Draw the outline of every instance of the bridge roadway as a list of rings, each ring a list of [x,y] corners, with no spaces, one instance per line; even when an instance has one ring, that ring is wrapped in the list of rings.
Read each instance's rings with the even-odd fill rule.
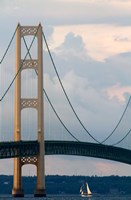
[[[112,160],[125,163],[127,164],[131,164],[131,150],[126,149],[107,145],[91,143],[84,142],[62,141],[45,141],[45,154],[48,155],[70,155],[83,156],[100,158],[105,159]],[[36,141],[21,141],[19,142],[1,142],[0,145],[0,159],[6,158],[19,157],[28,157],[35,156],[39,154],[39,143]]]

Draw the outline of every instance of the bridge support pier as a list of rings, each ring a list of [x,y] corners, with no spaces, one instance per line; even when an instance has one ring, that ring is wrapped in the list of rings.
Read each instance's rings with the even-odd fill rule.
[[[46,197],[45,182],[45,168],[44,161],[45,163],[44,158],[45,152],[43,138],[43,133],[42,135],[43,129],[41,133],[40,129],[38,132],[38,140],[40,144],[40,153],[38,157],[37,155],[37,161],[36,165],[37,169],[37,178],[36,189],[34,193],[34,197]]]
[[[46,197],[46,193],[45,189],[36,189],[35,194],[34,192],[34,197]]]
[[[17,189],[13,188],[12,192],[12,196],[16,198],[20,197],[24,197],[24,191],[21,189]]]
[[[19,158],[15,158],[14,161],[14,172],[15,174],[14,179],[14,183],[12,191],[12,196],[15,197],[24,197],[24,190],[22,188],[21,172],[21,159]]]

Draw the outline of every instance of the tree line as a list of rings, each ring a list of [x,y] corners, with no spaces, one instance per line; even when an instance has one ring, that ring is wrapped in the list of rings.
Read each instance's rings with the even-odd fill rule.
[[[80,188],[83,184],[87,181],[92,192],[92,193],[105,195],[106,194],[115,194],[130,195],[131,193],[131,177],[127,177],[113,176],[105,176],[101,177],[97,176],[68,176],[62,175],[64,176],[54,175],[49,175],[45,177],[47,194],[79,194]],[[11,194],[13,185],[13,176],[0,175],[0,194]],[[35,176],[31,176],[29,177],[22,177],[22,183],[25,194],[33,194],[34,191],[36,186],[36,178]]]

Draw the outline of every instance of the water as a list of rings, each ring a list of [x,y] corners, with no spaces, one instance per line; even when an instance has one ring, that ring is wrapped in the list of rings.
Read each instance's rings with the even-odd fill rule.
[[[49,195],[48,197],[44,198],[36,198],[29,196],[22,198],[13,198],[10,196],[6,196],[2,195],[4,196],[0,196],[0,200],[33,200],[31,199],[36,200],[131,200],[131,196],[109,196],[105,195],[107,196],[102,195],[98,197],[93,197],[95,196],[89,197],[85,197],[83,198],[77,195]]]

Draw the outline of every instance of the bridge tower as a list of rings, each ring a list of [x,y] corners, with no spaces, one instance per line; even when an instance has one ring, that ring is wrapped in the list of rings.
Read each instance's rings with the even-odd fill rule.
[[[36,188],[34,194],[35,197],[39,197],[46,196],[45,185],[45,171],[44,154],[45,156],[44,149],[44,127],[43,121],[44,123],[43,108],[43,53],[42,32],[42,27],[40,24],[37,26],[21,26],[19,23],[18,26],[16,36],[16,73],[18,73],[15,84],[15,112],[14,133],[14,140],[16,141],[20,141],[21,139],[21,113],[22,109],[29,108],[34,108],[37,110],[38,114],[38,126],[37,124],[38,130],[37,132],[38,136],[38,141],[40,145],[39,155],[35,157],[23,158],[15,158],[14,161],[14,176],[12,194],[13,197],[22,197],[24,196],[24,192],[22,188],[22,166],[25,164],[32,164],[36,165],[37,171],[37,175],[36,173],[37,179]],[[27,70],[28,69],[33,69],[37,71],[38,77],[37,84],[38,82],[38,87],[37,98],[22,98],[21,93],[21,74],[23,70]],[[21,59],[21,41],[22,37],[27,36],[25,35],[31,36],[29,35],[36,37],[37,39],[37,59],[29,58],[31,59]]]

